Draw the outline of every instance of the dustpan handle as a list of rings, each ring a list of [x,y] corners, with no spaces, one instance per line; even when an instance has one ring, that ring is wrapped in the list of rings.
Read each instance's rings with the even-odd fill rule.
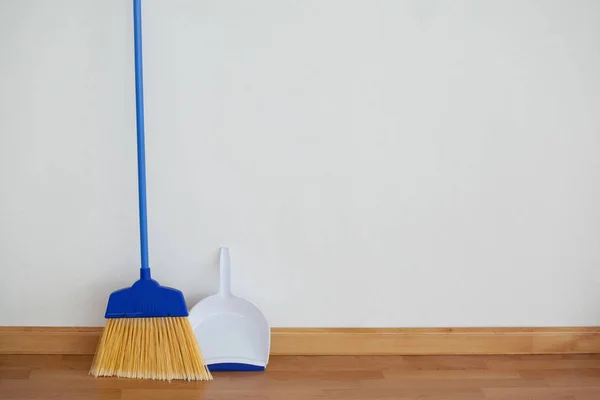
[[[146,177],[145,158],[144,111],[143,78],[142,47],[141,0],[133,0],[134,32],[135,79],[136,119],[137,147],[138,181],[139,216],[141,263],[141,269],[140,274],[142,279],[150,279],[148,248],[147,208],[146,195]]]
[[[231,291],[230,264],[230,260],[229,249],[225,247],[221,247],[220,252],[219,267],[220,265],[220,281],[219,294],[225,297],[231,296]]]

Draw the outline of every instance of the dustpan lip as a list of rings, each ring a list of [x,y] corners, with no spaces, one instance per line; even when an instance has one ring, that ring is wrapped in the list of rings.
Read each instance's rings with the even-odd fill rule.
[[[207,365],[207,367],[211,373],[218,372],[261,372],[266,370],[266,366],[257,366],[245,364],[235,363],[222,363],[218,364],[213,364]]]
[[[247,372],[256,371],[265,371],[267,364],[265,363],[251,363],[231,361],[224,362],[220,362],[206,363],[207,368],[212,372],[238,371],[243,371]]]

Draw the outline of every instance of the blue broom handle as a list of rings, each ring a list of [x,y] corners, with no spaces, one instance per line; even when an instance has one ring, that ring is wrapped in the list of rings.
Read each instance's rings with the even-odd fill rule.
[[[141,269],[140,273],[141,279],[149,279],[150,275],[148,255],[148,236],[147,219],[146,186],[145,149],[144,126],[143,72],[142,53],[142,35],[141,12],[141,0],[133,0],[134,24],[134,44],[135,66],[135,80],[136,114],[137,145],[138,167],[138,185],[139,207],[140,239],[141,263]]]

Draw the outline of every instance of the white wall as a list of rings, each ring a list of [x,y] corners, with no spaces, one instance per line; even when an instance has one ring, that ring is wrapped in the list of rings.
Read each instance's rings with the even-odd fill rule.
[[[218,285],[217,254],[220,244],[232,247],[234,291],[257,303],[274,326],[521,326],[600,325],[600,2],[593,0],[534,1],[530,0],[413,0],[256,0],[144,0],[144,34],[151,262],[156,280],[183,290],[190,304],[215,291]],[[109,292],[131,284],[139,276],[131,5],[129,0],[1,0],[0,13],[0,325],[101,325]]]

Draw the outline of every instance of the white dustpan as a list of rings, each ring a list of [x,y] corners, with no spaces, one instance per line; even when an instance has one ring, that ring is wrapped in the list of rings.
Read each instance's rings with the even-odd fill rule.
[[[261,312],[254,304],[231,293],[230,280],[230,262],[229,249],[223,247],[220,251],[220,288],[217,294],[203,299],[192,308],[189,313],[189,319],[203,354],[203,358],[210,371],[255,371],[264,370],[268,362],[270,350],[270,326]]]

